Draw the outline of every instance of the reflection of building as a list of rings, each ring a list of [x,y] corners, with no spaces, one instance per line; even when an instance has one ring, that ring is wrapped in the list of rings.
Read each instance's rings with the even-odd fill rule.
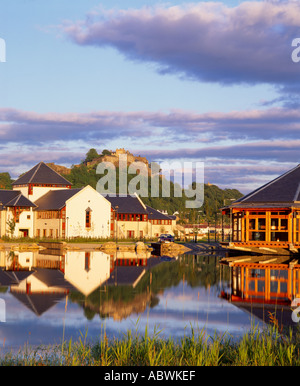
[[[110,272],[110,256],[100,251],[66,251],[65,270],[65,279],[69,282],[79,291],[84,295],[87,296],[95,290],[109,278]]]
[[[300,298],[300,265],[294,261],[290,261],[288,257],[264,256],[242,256],[234,258],[225,258],[220,262],[229,266],[231,271],[231,281],[229,291],[222,292],[221,297],[225,298],[240,308],[248,311],[265,321],[269,322],[275,319],[285,325],[291,325],[292,306],[294,299]]]
[[[135,251],[129,251],[119,252],[109,255],[99,250],[86,251],[82,250],[44,250],[31,251],[10,251],[6,250],[0,251],[0,287],[9,287],[12,295],[33,312],[39,316],[64,299],[71,292],[75,292],[74,299],[83,299],[89,304],[93,304],[94,299],[99,299],[98,295],[93,296],[94,291],[98,291],[100,296],[104,291],[107,295],[118,291],[117,286],[122,287],[121,293],[126,297],[129,293],[129,301],[117,303],[113,296],[109,301],[105,298],[100,306],[101,310],[106,314],[114,313],[120,317],[128,316],[132,312],[142,312],[152,297],[147,293],[135,293],[136,287],[147,271],[166,260],[156,257],[152,257],[151,253],[146,251],[139,252]],[[79,292],[84,296],[78,296]]]
[[[275,252],[281,253],[289,252],[298,252],[300,245],[300,164],[298,166],[279,177],[222,209],[223,214],[229,216],[232,229],[232,238],[229,248],[251,250],[262,253]]]

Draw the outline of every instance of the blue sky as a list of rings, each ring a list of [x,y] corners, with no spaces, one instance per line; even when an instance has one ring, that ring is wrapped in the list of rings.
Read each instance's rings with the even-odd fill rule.
[[[300,64],[291,60],[292,40],[300,36],[300,6],[298,1],[255,1],[197,2],[183,1],[153,2],[126,0],[118,1],[68,0],[18,0],[14,2],[2,0],[0,14],[0,37],[6,41],[6,63],[0,63],[0,172],[9,171],[13,179],[40,161],[51,162],[67,166],[80,162],[91,147],[99,150],[123,147],[138,155],[146,155],[150,161],[205,161],[205,180],[224,188],[236,188],[245,193],[259,186],[298,164],[300,145],[299,102]]]

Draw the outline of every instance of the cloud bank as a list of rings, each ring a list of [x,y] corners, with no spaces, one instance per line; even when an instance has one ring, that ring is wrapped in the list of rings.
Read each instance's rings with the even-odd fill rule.
[[[292,0],[288,1],[250,1],[241,3],[234,8],[221,3],[207,2],[169,7],[160,6],[143,8],[138,10],[100,11],[89,16],[84,21],[64,23],[63,32],[75,43],[84,46],[113,47],[129,59],[155,63],[160,73],[172,73],[200,81],[211,82],[228,85],[269,83],[289,92],[295,92],[294,82],[299,80],[299,68],[291,59],[292,49],[291,44],[293,39],[299,35],[300,1]]]
[[[297,163],[300,150],[300,139],[296,139],[300,128],[300,110],[280,108],[223,113],[216,112],[201,114],[187,111],[155,112],[115,112],[101,111],[86,113],[38,113],[19,110],[1,108],[0,113],[0,136],[1,146],[0,161],[3,171],[8,171],[14,176],[18,175],[17,167],[22,166],[21,173],[41,160],[69,165],[79,163],[84,157],[89,148],[95,147],[99,150],[106,148],[115,149],[114,144],[121,144],[125,141],[131,143],[130,151],[137,155],[143,154],[151,161],[178,160],[205,161],[206,179],[221,186],[234,186],[243,191],[243,187],[248,190],[251,182],[260,183],[260,175],[266,175],[266,165],[270,174],[275,176]],[[243,180],[246,175],[250,176],[247,181]]]

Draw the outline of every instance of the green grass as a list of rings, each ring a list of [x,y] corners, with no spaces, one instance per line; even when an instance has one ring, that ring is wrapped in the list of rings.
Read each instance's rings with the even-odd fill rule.
[[[6,353],[0,360],[0,366],[296,366],[300,365],[299,351],[300,347],[300,338],[296,332],[283,335],[274,327],[262,332],[255,328],[238,340],[234,340],[229,334],[209,336],[203,331],[192,331],[191,336],[186,336],[178,341],[171,339],[164,339],[160,337],[160,331],[155,331],[150,335],[146,329],[143,336],[129,331],[120,339],[115,338],[110,340],[104,335],[98,342],[87,343],[86,335],[82,335],[77,342],[67,341],[58,346],[42,347],[31,350],[27,347],[17,353]]]

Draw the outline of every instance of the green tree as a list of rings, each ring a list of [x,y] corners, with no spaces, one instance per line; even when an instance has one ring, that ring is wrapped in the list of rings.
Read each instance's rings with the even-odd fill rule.
[[[5,172],[4,173],[0,173],[0,189],[5,189],[9,190],[12,189],[12,181],[9,173]]]
[[[11,237],[12,239],[13,235],[16,225],[16,223],[14,219],[9,219],[11,220],[7,220],[7,226],[8,226]]]
[[[99,155],[97,151],[95,150],[97,149],[92,148],[87,152],[85,160],[87,162],[93,161],[92,160],[99,157]]]

